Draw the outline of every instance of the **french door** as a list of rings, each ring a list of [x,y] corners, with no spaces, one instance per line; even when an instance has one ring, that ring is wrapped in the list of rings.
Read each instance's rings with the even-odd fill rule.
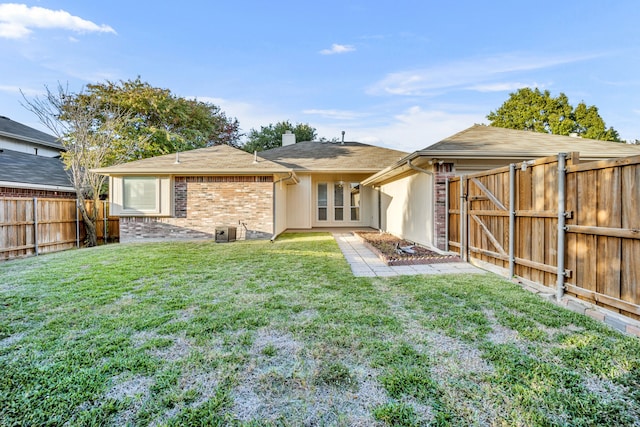
[[[348,225],[349,223],[360,222],[360,208],[361,200],[360,187],[359,183],[338,181],[339,182],[319,182],[316,186],[316,196],[315,219],[317,224],[321,226],[326,225]]]

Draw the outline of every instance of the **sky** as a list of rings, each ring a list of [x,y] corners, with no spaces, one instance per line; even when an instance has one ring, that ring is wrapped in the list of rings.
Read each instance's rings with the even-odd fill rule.
[[[428,146],[478,123],[487,123],[486,114],[500,107],[517,88],[528,87],[549,90],[554,97],[565,92],[571,104],[595,105],[608,126],[613,126],[624,140],[640,139],[640,4],[637,0],[495,1],[370,0],[278,1],[220,0],[174,2],[115,0],[101,2],[40,0],[20,3],[0,3],[0,114],[41,130],[46,130],[24,106],[23,92],[30,100],[61,83],[77,93],[87,84],[139,78],[155,87],[170,89],[175,95],[218,104],[227,116],[237,118],[244,133],[282,120],[312,125],[321,137],[347,139],[411,152]]]

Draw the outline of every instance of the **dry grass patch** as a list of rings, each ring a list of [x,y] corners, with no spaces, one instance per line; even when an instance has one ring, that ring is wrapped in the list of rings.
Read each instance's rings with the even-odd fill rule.
[[[605,425],[613,419],[620,425],[640,425],[640,344],[586,317],[556,307],[493,275],[412,276],[389,278],[354,278],[331,235],[285,235],[275,242],[243,242],[220,246],[212,242],[175,242],[105,246],[0,264],[0,425],[230,425],[234,426],[281,425],[394,425]]]

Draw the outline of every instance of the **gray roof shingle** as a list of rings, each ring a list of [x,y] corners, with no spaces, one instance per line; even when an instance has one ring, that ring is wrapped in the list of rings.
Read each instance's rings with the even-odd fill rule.
[[[4,116],[0,116],[0,135],[22,140],[28,141],[39,144],[44,146],[62,149],[62,146],[55,137],[46,133],[14,121]]]
[[[306,141],[286,146],[274,148],[266,151],[258,152],[259,156],[298,171],[350,171],[375,172],[407,155],[406,152],[354,142],[339,143]]]
[[[640,155],[640,146],[608,141],[604,141],[534,132],[501,128],[483,125],[475,125],[440,141],[419,151],[423,155],[432,155],[469,156],[475,158],[500,157],[517,157],[534,158],[550,156],[562,152],[580,152],[580,158],[593,160]]]
[[[19,183],[71,188],[73,187],[65,170],[61,158],[40,156],[4,149],[0,150],[0,181]]]
[[[173,154],[164,155],[93,170],[95,172],[109,175],[130,174],[222,174],[249,174],[260,173],[264,174],[281,173],[288,173],[289,169],[276,163],[259,158],[254,163],[254,155],[226,145],[218,145],[210,147],[197,149],[181,152],[177,155]],[[176,158],[179,158],[179,163],[176,163]]]

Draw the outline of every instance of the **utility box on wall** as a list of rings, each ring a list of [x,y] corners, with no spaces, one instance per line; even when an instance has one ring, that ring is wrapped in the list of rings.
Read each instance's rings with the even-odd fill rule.
[[[216,227],[215,232],[215,242],[230,242],[236,240],[236,231],[237,231],[236,227]]]

